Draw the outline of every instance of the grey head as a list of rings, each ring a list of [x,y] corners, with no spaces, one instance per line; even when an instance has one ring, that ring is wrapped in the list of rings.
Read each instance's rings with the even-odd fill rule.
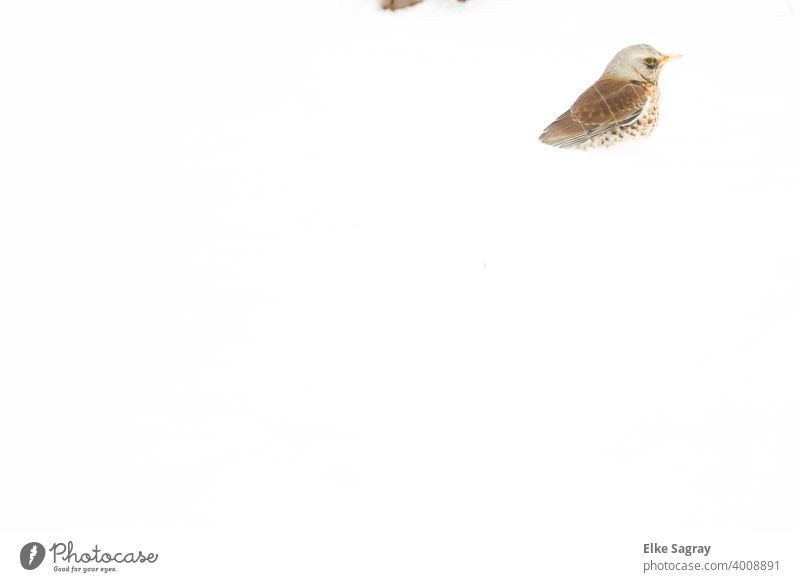
[[[666,55],[661,53],[652,46],[645,44],[638,44],[624,48],[615,55],[606,67],[603,77],[610,77],[623,79],[628,81],[652,83],[657,84],[663,65],[669,61],[680,57],[682,55]]]

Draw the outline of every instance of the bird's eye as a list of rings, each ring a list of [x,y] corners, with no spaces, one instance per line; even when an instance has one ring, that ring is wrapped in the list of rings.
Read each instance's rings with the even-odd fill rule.
[[[644,64],[649,67],[652,68],[656,66],[657,61],[655,57],[649,56],[644,59]]]

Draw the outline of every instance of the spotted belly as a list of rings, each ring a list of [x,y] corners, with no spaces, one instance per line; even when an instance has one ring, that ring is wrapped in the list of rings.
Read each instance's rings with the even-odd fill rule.
[[[652,133],[656,126],[658,121],[659,113],[658,102],[649,104],[638,118],[633,123],[621,127],[617,126],[611,128],[600,134],[595,135],[585,142],[576,146],[576,149],[585,150],[599,148],[606,148],[624,142],[647,137]]]

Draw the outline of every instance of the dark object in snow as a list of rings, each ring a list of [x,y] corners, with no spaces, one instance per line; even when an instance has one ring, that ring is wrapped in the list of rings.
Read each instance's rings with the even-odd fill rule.
[[[419,3],[424,0],[381,0],[381,4],[384,9],[395,10],[405,8]],[[464,2],[466,0],[457,0],[460,2]]]

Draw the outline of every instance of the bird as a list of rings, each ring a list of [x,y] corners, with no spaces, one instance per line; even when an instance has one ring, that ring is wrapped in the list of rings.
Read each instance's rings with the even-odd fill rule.
[[[538,139],[545,144],[562,148],[572,148],[584,150],[607,147],[630,140],[649,136],[656,127],[659,114],[660,92],[658,82],[663,66],[668,62],[682,56],[677,54],[663,54],[648,44],[637,44],[622,49],[611,60],[600,78],[581,94],[572,106],[545,129]]]

